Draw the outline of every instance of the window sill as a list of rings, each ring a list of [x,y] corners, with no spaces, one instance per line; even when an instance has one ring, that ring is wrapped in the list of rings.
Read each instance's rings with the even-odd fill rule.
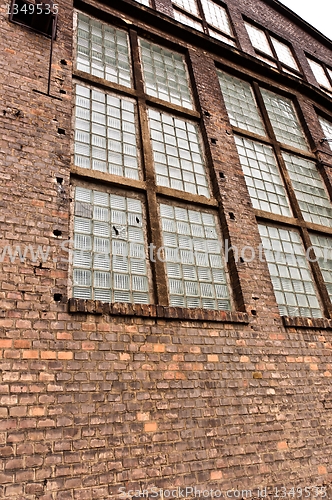
[[[314,318],[296,317],[292,317],[282,316],[283,325],[286,327],[303,328],[308,329],[306,328],[315,329],[332,329],[332,319],[322,318]]]
[[[99,301],[71,298],[69,301],[69,313],[75,313],[96,314],[100,315],[123,316],[145,317],[150,318],[170,319],[202,321],[209,321],[231,323],[236,323],[249,324],[248,314],[241,312],[223,311],[219,311],[200,309],[193,309],[159,306],[155,305],[118,303],[103,303]]]

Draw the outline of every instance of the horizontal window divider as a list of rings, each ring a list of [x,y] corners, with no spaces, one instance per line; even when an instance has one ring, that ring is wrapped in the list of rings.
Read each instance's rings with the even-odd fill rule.
[[[234,311],[219,311],[196,308],[195,309],[181,308],[148,304],[112,303],[104,303],[100,301],[70,298],[68,304],[69,313],[75,313],[122,316],[145,317],[175,320],[208,321],[230,323],[234,323],[249,324],[249,318],[247,313]]]
[[[327,329],[332,330],[332,319],[324,318],[314,318],[298,317],[294,317],[282,316],[283,325],[286,327],[309,329]]]
[[[213,198],[207,198],[203,196],[193,194],[171,188],[169,188],[162,186],[157,186],[156,191],[157,195],[166,197],[169,199],[178,200],[200,205],[200,206],[211,207],[219,207],[218,201]]]
[[[169,113],[175,114],[181,117],[186,118],[200,120],[201,116],[199,112],[173,104],[167,101],[162,100],[151,96],[146,95],[145,99],[147,106],[151,107],[155,107]]]
[[[317,156],[313,153],[309,151],[301,150],[289,145],[287,145],[283,143],[277,142],[278,145],[282,153],[284,151],[304,158],[312,161],[317,162]]]
[[[273,142],[270,138],[266,136],[262,136],[253,132],[239,128],[235,126],[232,126],[233,133],[237,135],[240,135],[241,137],[259,141],[263,143],[272,146]]]
[[[130,188],[142,191],[146,191],[146,182],[127,178],[106,173],[100,171],[87,169],[75,166],[71,166],[71,176],[82,178],[87,181],[95,181],[112,186],[117,186],[126,189],[130,189]]]
[[[99,88],[105,91],[114,92],[114,91],[123,95],[134,98],[137,97],[137,91],[132,88],[120,85],[114,82],[112,82],[85,72],[76,69],[73,71],[73,75],[74,83],[85,83],[90,86],[94,86]]]
[[[201,18],[196,16],[190,12],[175,4],[173,4],[173,8],[174,10],[179,12],[185,15],[195,21],[202,23],[202,19]]]
[[[299,219],[293,217],[289,217],[271,213],[272,212],[267,212],[262,210],[254,209],[255,215],[257,219],[288,225],[290,226],[301,227],[304,225]]]

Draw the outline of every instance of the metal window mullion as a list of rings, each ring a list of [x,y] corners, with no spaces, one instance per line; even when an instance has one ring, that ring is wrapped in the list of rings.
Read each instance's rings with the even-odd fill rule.
[[[196,0],[196,1],[198,8],[199,13],[201,17],[203,28],[205,34],[209,34],[209,30],[207,21],[206,20],[204,11],[203,6],[201,0]]]
[[[269,44],[273,54],[274,58],[279,70],[282,71],[282,64],[278,57],[278,56],[272,41],[271,38],[270,33],[265,28],[264,32]]]
[[[328,80],[330,84],[332,90],[332,77],[330,75],[329,70],[328,72],[327,67],[325,63],[322,63],[322,65]]]
[[[148,233],[150,242],[155,246],[157,250],[163,247],[161,223],[158,208],[157,193],[157,189],[153,158],[153,153],[150,138],[146,98],[143,81],[143,73],[140,59],[137,32],[130,29],[129,34],[130,38],[133,69],[134,84],[137,92],[137,105],[141,136],[143,162],[145,169],[146,190]],[[154,284],[156,303],[163,306],[168,306],[169,304],[167,281],[164,263],[156,257],[150,262],[154,279]]]
[[[332,305],[330,297],[326,287],[322,272],[316,258],[315,252],[314,252],[308,230],[306,227],[301,227],[300,232],[304,246],[306,251],[306,255],[316,284],[317,292],[319,294],[324,310],[324,314],[327,316],[332,317]],[[308,252],[309,248],[311,250]]]

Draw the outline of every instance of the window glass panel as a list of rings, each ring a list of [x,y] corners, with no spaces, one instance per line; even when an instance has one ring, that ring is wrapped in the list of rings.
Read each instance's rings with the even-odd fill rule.
[[[255,99],[252,89],[250,84],[246,82],[221,71],[218,72],[219,81],[223,95],[228,114],[232,125],[263,136],[267,135],[266,134],[264,127]]]
[[[293,55],[291,50],[290,47],[276,39],[272,37],[271,38],[272,42],[276,52],[279,60],[283,63],[295,69],[295,70],[299,70],[298,66]]]
[[[137,2],[142,4],[148,6],[150,5],[149,0],[134,0],[137,1]]]
[[[196,21],[180,12],[176,10],[174,10],[174,15],[175,19],[183,24],[187,25],[191,27],[200,31],[203,31],[203,28],[201,23]]]
[[[157,184],[199,195],[210,197],[210,195],[199,138],[199,133],[196,125],[184,120],[172,117],[168,114],[155,111],[150,109],[149,114],[150,129],[156,174]]]
[[[165,261],[170,297],[170,305],[176,307],[201,308],[219,310],[230,310],[230,299],[221,252],[221,244],[218,236],[216,218],[210,213],[197,211],[161,204],[160,207],[163,231],[163,242],[165,250]]]
[[[117,302],[150,303],[148,276],[148,268],[145,231],[143,217],[143,207],[141,201],[137,199],[76,187],[75,193],[74,244],[73,269],[73,297],[78,298],[100,300],[104,302]]]
[[[323,276],[324,281],[326,286],[331,300],[332,300],[332,237],[328,236],[318,235],[310,232],[311,241],[314,248],[315,254]]]
[[[327,67],[327,71],[331,79],[332,79],[332,70],[328,68]]]
[[[302,128],[300,124],[295,110],[293,104],[290,99],[281,96],[267,90],[261,89],[261,91],[277,140],[283,143],[290,145],[299,149],[308,150],[308,148]]]
[[[147,94],[151,95],[175,104],[192,109],[192,100],[189,88],[189,82],[184,58],[180,53],[172,52],[157,45],[148,42],[144,40],[140,40],[143,68],[145,83],[145,87]]]
[[[267,38],[264,32],[265,31],[263,31],[248,23],[245,23],[246,28],[253,47],[271,56],[272,57],[274,57]]]
[[[210,28],[209,27],[209,32],[210,36],[215,38],[234,47],[236,47],[236,42],[235,44],[234,40],[230,39],[225,36],[224,36],[218,32],[215,31]]]
[[[173,0],[173,4],[178,6],[183,9],[200,18],[198,8],[195,0]]]
[[[107,80],[129,87],[131,86],[131,72],[128,37],[126,32],[92,19],[78,12],[77,52],[77,69]]]
[[[319,117],[319,121],[323,130],[324,134],[324,138],[332,140],[332,123],[321,117]],[[331,141],[326,144],[330,144],[329,145],[332,150],[332,141]]]
[[[265,254],[269,269],[276,299],[279,307],[280,314],[284,316],[322,317],[322,314],[303,245],[299,233],[294,230],[289,230],[260,224],[259,229]]]
[[[329,89],[332,88],[330,83],[326,75],[323,67],[318,63],[308,58],[308,61],[311,68],[318,83],[323,86]]]
[[[205,16],[207,23],[219,29],[223,32],[229,34],[227,35],[233,36],[232,30],[226,9],[210,0],[202,0],[202,4]]]
[[[271,147],[251,140],[235,136],[235,140],[240,158],[241,163],[247,185],[254,208],[281,215],[288,216],[292,216],[287,196],[278,168],[275,156]]]
[[[283,157],[285,161],[296,195],[298,201],[305,221],[332,227],[332,207],[322,179],[318,171],[315,163],[300,157],[283,152]]]
[[[139,179],[138,153],[136,131],[136,116],[135,103],[128,99],[121,99],[116,96],[82,86],[76,84],[75,131],[75,165],[82,167],[100,171],[133,179]]]

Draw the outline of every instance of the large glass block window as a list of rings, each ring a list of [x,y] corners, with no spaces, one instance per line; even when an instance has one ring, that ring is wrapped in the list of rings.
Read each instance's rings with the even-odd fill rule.
[[[177,105],[192,109],[193,107],[191,94],[189,86],[189,79],[184,58],[181,54],[174,52],[151,43],[144,40],[140,40],[141,51],[145,84],[146,93],[150,95]]]
[[[78,12],[77,27],[77,69],[107,80],[127,87],[131,87],[131,71],[129,46],[127,33],[123,31],[86,16]]]
[[[259,229],[266,259],[267,261],[276,298],[279,308],[280,314],[284,316],[322,317],[322,314],[313,279],[311,275],[308,262],[302,242],[299,233],[295,230],[279,228],[260,224]]]
[[[259,143],[255,141],[237,136],[235,136],[235,140],[248,189],[254,208],[276,214],[287,216],[292,216],[292,215],[284,185],[280,174],[272,147]]]
[[[158,185],[165,186],[195,194],[210,197],[209,189],[206,175],[203,156],[201,148],[199,134],[197,126],[187,121],[172,116],[168,114],[149,109],[149,116],[150,129],[157,181]]]
[[[267,135],[266,134],[260,113],[257,107],[256,101],[250,84],[245,81],[230,75],[222,71],[218,71],[219,81],[227,110],[231,124],[235,126],[263,136]]]
[[[332,150],[332,121],[329,121],[322,117],[319,117],[319,121],[323,131],[324,135],[325,136],[321,138],[324,139],[326,139],[327,145],[328,143],[330,147]]]
[[[277,140],[281,142],[302,150],[308,150],[308,146],[293,104],[291,100],[264,89],[261,89],[261,91],[268,114],[276,136]]]
[[[75,163],[78,167],[96,170],[133,179],[139,179],[138,151],[136,132],[136,121],[135,102],[126,98],[120,98],[114,95],[80,85],[76,85],[75,130]]]
[[[118,302],[147,303],[151,302],[148,280],[148,266],[144,223],[143,206],[140,200],[99,191],[76,187],[75,194],[74,239],[73,274],[73,297],[78,298],[100,300],[106,302]]]
[[[330,91],[328,92],[332,92],[332,71],[323,64],[317,62],[312,59],[308,58],[307,58],[310,66],[315,77],[317,81],[324,89]]]
[[[170,301],[170,305],[176,307],[201,308],[219,310],[230,310],[230,297],[221,252],[221,239],[218,233],[216,219],[213,214],[202,211],[188,209],[170,205],[160,204],[163,233],[163,240],[165,252],[165,260],[168,282]]]
[[[203,9],[205,16],[206,22],[210,25],[218,29],[222,32],[230,36],[233,36],[231,25],[228,16],[226,9],[220,5],[210,0],[201,0]]]
[[[290,46],[271,35],[266,29],[259,28],[252,24],[246,22],[245,25],[251,42],[256,52],[257,57],[272,66],[280,69],[292,74],[299,76],[300,70]]]
[[[283,152],[283,157],[297,197],[304,219],[308,222],[332,227],[332,205],[322,179],[318,171],[315,163],[303,158]]]
[[[179,7],[197,17],[199,17],[199,12],[197,4],[195,0],[173,0],[173,4]]]
[[[177,10],[174,10],[174,15],[175,19],[181,23],[189,26],[199,31],[203,31],[203,27],[201,23],[201,22],[196,21],[192,18]]]
[[[330,236],[312,233],[310,233],[310,237],[317,261],[320,267],[327,290],[329,294],[331,301],[332,299],[332,237]]]

